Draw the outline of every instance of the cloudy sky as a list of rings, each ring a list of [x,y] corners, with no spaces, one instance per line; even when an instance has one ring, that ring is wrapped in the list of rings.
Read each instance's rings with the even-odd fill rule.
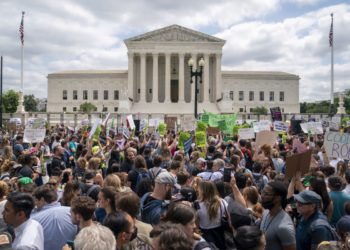
[[[37,97],[47,97],[47,74],[70,69],[127,69],[127,52],[123,40],[132,36],[173,24],[177,24],[203,32],[226,40],[223,52],[223,70],[261,70],[289,72],[300,76],[300,101],[311,101],[330,98],[330,50],[329,45],[330,13],[334,12],[334,27],[335,91],[340,91],[350,87],[350,2],[334,0],[179,0],[125,0],[59,0],[0,0],[0,53],[4,58],[4,89],[20,89],[21,44],[19,37],[19,28],[21,17],[21,10],[25,11],[24,28],[25,32],[24,87],[25,94],[33,94]]]

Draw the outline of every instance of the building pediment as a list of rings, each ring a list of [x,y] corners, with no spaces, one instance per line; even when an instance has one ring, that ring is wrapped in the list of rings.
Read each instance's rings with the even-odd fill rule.
[[[163,28],[130,38],[125,40],[125,43],[132,42],[198,42],[219,43],[225,43],[225,40],[212,36],[193,30],[177,25],[172,25],[167,27]]]

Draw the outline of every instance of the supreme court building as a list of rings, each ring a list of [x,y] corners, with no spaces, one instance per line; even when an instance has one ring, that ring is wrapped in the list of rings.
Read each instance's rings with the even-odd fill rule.
[[[198,67],[199,60],[203,57],[204,61],[202,80],[198,85],[198,110],[200,114],[204,110],[217,113],[250,112],[252,108],[264,106],[267,108],[279,106],[286,113],[299,113],[299,76],[282,72],[246,71],[221,71],[222,51],[225,41],[219,38],[215,37],[177,25],[173,25],[124,40],[128,51],[128,70],[88,70],[66,71],[48,74],[48,95],[47,112],[78,112],[80,104],[87,102],[93,103],[97,107],[97,111],[137,114],[194,114],[195,84],[191,83],[190,70],[187,63],[191,57],[194,61],[194,70]]]

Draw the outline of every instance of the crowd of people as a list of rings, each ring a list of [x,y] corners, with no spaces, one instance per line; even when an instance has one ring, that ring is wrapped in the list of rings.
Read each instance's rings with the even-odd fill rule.
[[[5,131],[1,134],[0,161],[0,249],[66,250],[70,249],[83,250],[146,249],[160,250],[261,249],[275,250],[339,249],[350,249],[348,234],[350,230],[350,165],[347,159],[328,158],[323,147],[323,135],[312,136],[307,134],[278,136],[274,145],[258,145],[252,140],[244,140],[235,135],[225,142],[221,135],[208,135],[206,147],[199,147],[193,143],[187,151],[178,145],[179,134],[170,130],[163,138],[151,133],[141,133],[127,138],[111,129],[107,134],[104,128],[97,138],[81,130],[71,131],[63,125],[57,125],[47,130],[45,139],[39,143],[25,143],[21,132],[10,133]],[[296,172],[292,178],[286,177],[286,158],[299,152],[301,143],[306,150],[311,150],[312,155],[308,173]]]

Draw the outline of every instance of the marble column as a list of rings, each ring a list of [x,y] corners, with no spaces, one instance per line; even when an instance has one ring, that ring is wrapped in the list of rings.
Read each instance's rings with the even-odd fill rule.
[[[146,102],[145,98],[146,80],[146,55],[145,53],[141,53],[140,55],[141,59],[140,77],[140,97],[139,102],[143,103]]]
[[[158,55],[157,53],[153,53],[153,80],[152,97],[152,102],[154,103],[158,103]]]
[[[195,98],[195,81],[193,76],[192,80],[191,93],[191,102],[194,102]],[[191,58],[192,58],[194,63],[193,64],[193,71],[196,71],[197,69],[197,54],[191,54]]]
[[[184,89],[185,85],[184,74],[184,53],[179,53],[179,97],[178,102],[183,102],[185,101],[184,97],[185,97]]]
[[[170,67],[171,55],[170,53],[166,53],[165,56],[165,98],[164,102],[167,103],[171,102],[170,101],[171,83],[171,72]]]
[[[216,80],[215,89],[216,87],[215,94],[216,92],[215,102],[222,97],[222,83],[221,66],[221,60],[222,54],[217,54],[215,55],[216,61]]]
[[[204,63],[203,82],[203,102],[209,102],[209,64],[210,66],[209,59],[209,54],[204,54]]]
[[[133,94],[134,86],[134,53],[130,52],[128,52],[128,92],[127,97],[133,99],[135,102],[134,97],[134,92]]]

